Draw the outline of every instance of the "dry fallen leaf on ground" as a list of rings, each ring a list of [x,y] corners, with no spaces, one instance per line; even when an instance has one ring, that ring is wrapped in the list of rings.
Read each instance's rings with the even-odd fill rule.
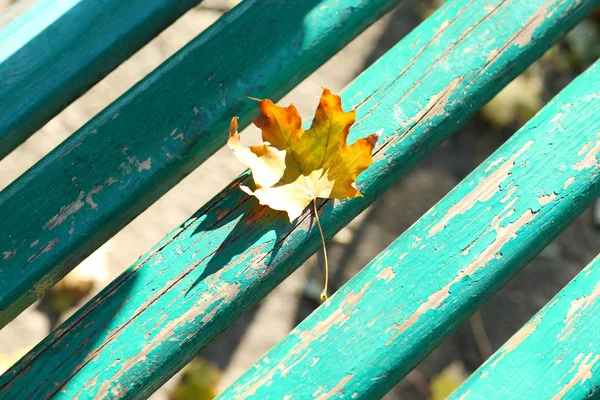
[[[239,160],[250,168],[256,187],[254,191],[247,187],[241,187],[245,192],[256,197],[262,205],[267,205],[273,209],[287,212],[290,221],[295,220],[312,201],[315,213],[325,248],[316,206],[316,198],[346,199],[360,196],[359,192],[354,186],[357,176],[372,163],[372,151],[378,139],[378,133],[358,140],[349,146],[346,142],[350,128],[355,121],[355,111],[344,112],[341,106],[341,98],[324,89],[311,126],[308,130],[303,131],[301,118],[294,106],[280,107],[269,100],[259,100],[260,117],[254,119],[254,123],[262,132],[263,144],[248,147],[242,146],[237,128],[237,118],[232,119],[228,144]],[[326,298],[327,276],[323,297]]]

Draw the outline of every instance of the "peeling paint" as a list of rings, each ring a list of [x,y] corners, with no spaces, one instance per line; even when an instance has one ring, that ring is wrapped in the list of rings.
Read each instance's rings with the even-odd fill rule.
[[[467,398],[471,391],[469,389],[466,393],[461,396],[459,400],[463,400]]]
[[[150,170],[151,168],[151,157],[149,157],[143,162],[139,163],[137,167],[139,173],[140,172],[144,170]]]
[[[343,389],[346,384],[352,379],[354,375],[353,374],[349,374],[336,384],[331,390],[326,393],[320,394],[317,398],[316,396],[316,400],[327,400],[332,398],[340,393]]]
[[[512,198],[513,195],[518,188],[517,186],[512,186],[509,190],[507,194],[501,200],[500,198],[500,203],[504,203]]]
[[[94,202],[93,197],[93,195],[98,193],[99,192],[103,189],[103,185],[99,185],[92,188],[86,197],[86,203],[92,207],[93,209],[98,210],[98,205]]]
[[[493,229],[496,231],[496,237],[492,243],[483,251],[479,255],[472,263],[467,266],[449,283],[441,289],[434,293],[407,319],[401,324],[394,324],[386,331],[396,330],[395,334],[388,340],[387,345],[391,343],[407,329],[415,324],[423,314],[431,310],[437,309],[451,293],[450,289],[452,285],[486,265],[496,257],[498,252],[506,243],[516,237],[516,232],[528,223],[532,221],[535,214],[528,210],[514,222],[503,227],[499,225],[502,219],[498,219]],[[479,191],[477,187],[474,191]]]
[[[382,270],[377,276],[378,279],[382,279],[386,281],[388,281],[396,277],[396,275],[394,272],[392,267],[391,266]]]
[[[203,293],[199,301],[191,308],[176,318],[171,318],[160,331],[153,333],[151,341],[145,343],[143,347],[136,355],[136,356],[124,361],[121,365],[120,371],[114,375],[111,380],[106,380],[100,387],[96,393],[97,398],[106,398],[111,383],[118,381],[121,376],[138,363],[145,361],[148,355],[172,334],[173,330],[184,323],[194,319],[205,311],[207,306],[219,302],[227,303],[237,296],[239,289],[238,284],[229,284],[219,279],[224,271],[222,270],[216,274],[211,279],[216,295],[211,292],[207,292]],[[202,322],[206,323],[215,315],[212,310],[203,317]],[[122,389],[114,388],[110,391],[113,396],[120,396],[123,394]],[[85,358],[89,360],[94,358],[96,354],[92,353]],[[150,299],[149,304],[156,300]],[[169,286],[163,289],[165,292]]]
[[[454,400],[468,389],[474,398],[486,397],[491,393],[499,393],[494,398],[502,399],[506,388],[511,387],[511,393],[526,395],[534,393],[538,398],[586,398],[596,391],[600,378],[600,344],[597,340],[600,291],[600,255],[584,269],[559,293],[526,325],[469,378],[449,399]],[[568,338],[560,336],[568,334]]]
[[[583,314],[587,308],[595,304],[600,298],[600,283],[598,283],[591,293],[573,301],[569,309],[563,322],[565,326],[559,334],[558,339],[562,341],[566,339],[573,331],[573,325]]]
[[[308,344],[313,340],[326,334],[330,328],[334,325],[340,326],[345,324],[350,318],[350,313],[347,312],[340,308],[335,311],[326,319],[322,321],[319,321],[317,325],[312,329],[307,331],[300,332],[298,335],[302,341],[299,343],[304,343]],[[294,352],[297,354],[305,348],[301,344]]]
[[[83,200],[85,193],[84,191],[80,191],[78,196],[76,200],[72,203],[66,206],[61,207],[60,212],[54,216],[44,225],[42,229],[52,230],[64,222],[69,216],[78,212],[84,204],[82,200]]]
[[[489,67],[494,65],[511,47],[515,45],[522,48],[531,45],[534,32],[550,17],[551,13],[548,13],[549,8],[556,5],[556,1],[552,0],[549,0],[539,8],[536,11],[533,15],[529,16],[527,20],[517,32],[504,44],[500,48],[492,50],[481,73],[485,72]]]
[[[32,262],[34,260],[43,254],[52,251],[60,241],[57,237],[49,242],[44,246],[35,254],[29,257],[28,259],[28,263]]]
[[[491,199],[500,189],[499,184],[510,176],[510,171],[514,166],[515,160],[531,147],[533,140],[529,140],[521,149],[513,154],[510,158],[483,180],[472,190],[456,204],[448,210],[445,216],[435,225],[429,230],[428,238],[442,231],[451,219],[458,215],[462,214],[472,207],[477,202],[485,202]]]
[[[349,320],[351,314],[343,309],[346,307],[340,307],[334,311],[328,319],[320,322],[312,329],[305,331],[294,330],[292,333],[298,336],[300,340],[298,347],[289,355],[292,357],[301,354],[300,358],[291,365],[287,365],[287,359],[283,360],[257,381],[251,381],[246,385],[236,390],[241,399],[249,397],[256,393],[258,388],[270,381],[274,377],[277,372],[284,375],[296,364],[300,362],[308,356],[309,352],[304,351],[305,346],[320,337],[324,337],[332,326],[337,326],[338,328]],[[343,304],[350,307],[356,304],[364,294],[370,284],[368,283],[358,292],[344,300]]]
[[[569,187],[570,186],[575,182],[575,178],[574,177],[570,177],[570,178],[566,180],[564,186],[563,185],[563,190],[567,190]]]
[[[441,91],[435,95],[431,96],[427,105],[424,106],[421,111],[414,116],[403,123],[403,127],[411,126],[427,117],[428,121],[445,113],[445,107],[457,88],[463,81],[463,77],[458,77],[453,80]]]
[[[545,195],[538,199],[540,205],[544,206],[548,204],[554,200],[555,198],[556,200],[557,194],[554,192],[548,195]]]
[[[578,155],[582,155],[583,154],[590,149],[590,148],[593,144],[593,142],[588,142],[582,146],[578,152]]]
[[[578,384],[584,383],[584,382],[592,377],[591,370],[600,359],[600,355],[594,356],[592,352],[586,356],[584,361],[579,365],[577,372],[569,382],[563,386],[559,392],[551,400],[560,400],[564,399],[566,394]]]
[[[536,330],[537,327],[542,320],[542,316],[537,316],[534,320],[528,323],[523,327],[514,335],[509,340],[501,349],[497,352],[493,361],[490,365],[492,368],[498,364],[506,355],[515,349]]]
[[[597,155],[600,150],[600,140],[596,140],[592,148],[588,152],[583,159],[574,165],[573,164],[573,169],[579,171],[584,170],[582,169],[588,168],[597,167],[598,165]]]

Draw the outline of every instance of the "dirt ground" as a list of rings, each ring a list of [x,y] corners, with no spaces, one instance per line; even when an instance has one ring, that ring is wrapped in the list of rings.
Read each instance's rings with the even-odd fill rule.
[[[431,380],[449,365],[458,365],[469,374],[485,359],[487,350],[475,341],[473,331],[483,324],[491,350],[496,350],[600,251],[600,232],[594,223],[592,210],[588,210],[483,307],[479,319],[463,325],[426,359],[388,395],[387,399],[421,399],[431,396]],[[519,125],[514,122],[500,128],[479,114],[410,172],[407,176],[333,239],[328,245],[333,287],[339,287],[412,224],[500,145]],[[227,148],[221,150],[136,219],[83,263],[94,278],[94,290],[67,312],[56,313],[45,298],[32,306],[0,332],[0,356],[7,358],[36,344],[71,313],[212,197],[244,169]],[[192,10],[50,122],[8,157],[0,162],[0,189],[5,187],[98,112],[215,21],[231,6],[231,1],[207,1]],[[253,310],[238,321],[197,356],[212,363],[221,371],[218,388],[226,388],[315,308],[322,278],[322,264],[314,256]],[[431,4],[408,0],[365,32],[284,98],[279,104],[294,103],[304,117],[314,112],[323,85],[337,92],[418,24]],[[570,81],[575,70],[563,74],[545,73],[541,101],[545,102]],[[155,394],[151,399],[167,399],[182,379],[178,374]],[[10,1],[0,0],[0,11],[9,6]],[[7,10],[2,17],[13,18]]]

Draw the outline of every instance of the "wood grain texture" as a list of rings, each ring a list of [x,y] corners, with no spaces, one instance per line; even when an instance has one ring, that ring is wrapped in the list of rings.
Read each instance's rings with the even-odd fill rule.
[[[143,398],[163,383],[239,316],[255,304],[320,247],[318,231],[308,209],[295,224],[290,224],[285,215],[260,206],[237,187],[249,178],[245,173],[126,271],[0,378],[0,399],[49,397],[56,393],[66,396]],[[330,237],[370,204],[423,156],[451,134],[480,107],[596,5],[598,1],[523,1],[487,1],[483,4],[464,1],[449,2],[346,88],[342,96],[346,108],[357,108],[357,121],[349,141],[384,128],[373,165],[357,180],[364,197],[350,201],[324,202],[320,208],[326,235]],[[525,25],[521,21],[536,21],[535,26]]]
[[[2,114],[0,121],[0,160],[63,109],[162,31],[201,0],[159,0],[155,1],[137,0],[130,1],[106,0],[40,0],[0,32],[0,107]]]
[[[600,343],[597,336],[600,331],[600,257],[597,257],[483,365],[451,395],[449,399],[500,399],[513,398],[534,399],[571,400],[596,398],[600,390]]]
[[[228,124],[231,117],[238,114],[242,126],[248,123],[257,103],[246,96],[277,99],[302,80],[394,4],[398,0],[305,0],[290,2],[275,0],[245,0],[95,117],[53,151],[0,193],[0,328],[4,325],[80,262],[224,144],[228,136]]]
[[[600,195],[600,114],[600,63],[599,61],[556,97],[500,148],[333,296],[305,320],[226,391],[219,398],[253,399],[284,398],[287,394],[303,398],[381,398],[463,321]]]

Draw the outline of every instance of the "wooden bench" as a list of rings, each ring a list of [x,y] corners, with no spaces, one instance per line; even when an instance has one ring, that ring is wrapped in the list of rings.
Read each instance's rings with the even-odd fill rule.
[[[598,62],[566,88],[503,146],[223,394],[222,398],[380,398],[600,194],[598,155],[600,151],[600,67]],[[381,0],[311,0],[290,2],[246,0],[103,111],[0,194],[0,326],[4,326],[82,260],[225,143],[230,116],[237,115],[245,126],[255,106],[246,96],[278,99],[396,2]],[[318,231],[308,211],[292,225],[279,213],[268,210],[236,188],[249,174],[243,174],[97,295],[0,378],[0,399],[65,397],[144,398],[151,394],[242,314],[260,300],[319,248]],[[544,52],[599,4],[600,0],[454,0],[444,5],[346,88],[342,95],[345,108],[356,108],[358,117],[349,141],[384,128],[372,165],[358,180],[364,198],[319,205],[326,236],[332,237]],[[465,398],[479,398],[495,385],[505,385],[511,360],[544,350],[565,362],[555,370],[564,385],[558,388],[554,375],[538,376],[532,362],[530,376],[556,386],[553,393],[585,398],[600,384],[600,346],[578,322],[590,318],[600,295],[590,287],[589,269],[566,289],[567,294],[538,315],[458,391]],[[56,99],[31,106],[38,127],[66,104]],[[563,351],[534,334],[554,330],[561,321],[570,333]],[[560,320],[565,306],[582,291],[588,297],[564,322]],[[17,84],[6,93],[38,98]],[[14,22],[25,28],[31,13]],[[0,142],[9,152],[17,141]],[[16,127],[17,136],[34,130]],[[48,98],[59,96],[55,90],[47,89]],[[81,93],[74,89],[67,103]],[[528,393],[524,383],[517,393]]]

